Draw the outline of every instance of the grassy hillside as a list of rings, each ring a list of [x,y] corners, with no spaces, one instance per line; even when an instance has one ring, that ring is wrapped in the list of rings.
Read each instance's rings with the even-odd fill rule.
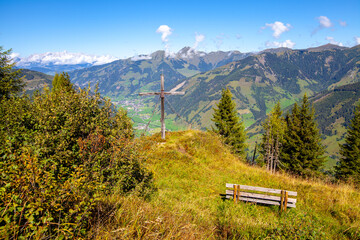
[[[187,131],[183,132],[168,133],[166,141],[161,141],[159,135],[139,139],[140,148],[148,156],[147,167],[154,172],[155,181],[158,191],[147,201],[134,196],[123,197],[118,195],[104,197],[103,207],[97,211],[98,220],[93,222],[92,237],[99,239],[111,238],[128,239],[263,239],[267,238],[286,239],[359,239],[360,235],[360,192],[347,185],[338,185],[326,184],[320,181],[302,180],[282,174],[271,174],[260,168],[248,166],[229,152],[214,134],[198,131]],[[285,213],[280,214],[277,207],[262,206],[241,202],[235,205],[232,201],[222,199],[220,195],[225,193],[225,186],[227,182],[249,185],[292,190],[298,192],[298,201],[296,209],[291,209]]]

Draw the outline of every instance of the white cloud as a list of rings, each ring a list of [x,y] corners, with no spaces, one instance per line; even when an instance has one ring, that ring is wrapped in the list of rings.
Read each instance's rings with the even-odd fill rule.
[[[184,49],[187,51],[181,51],[180,58],[191,58],[198,54],[197,50],[196,50],[198,46],[201,42],[205,40],[205,36],[202,34],[195,33],[195,42],[192,48]],[[175,57],[177,55],[172,55],[172,57]],[[201,53],[200,53],[199,56],[203,54]]]
[[[168,42],[168,38],[172,33],[173,30],[167,25],[161,25],[156,31],[157,33],[161,33],[162,34],[161,38],[163,42]]]
[[[283,42],[278,42],[276,41],[272,42],[268,42],[264,45],[266,45],[266,47],[271,47],[280,48],[278,47],[292,48],[297,44],[295,43],[290,40],[286,40]]]
[[[334,41],[336,40],[332,37],[327,36],[326,39],[330,44],[339,45],[337,46],[342,46],[344,45],[340,42]]]
[[[315,29],[314,30],[311,35],[314,35],[315,34],[320,30],[324,28],[329,28],[333,26],[333,24],[332,24],[330,19],[328,17],[324,16],[319,16],[320,17],[317,17],[318,22],[319,20],[319,26]]]
[[[33,54],[26,58],[22,58],[18,63],[19,66],[25,66],[31,63],[46,64],[62,65],[71,64],[87,64],[87,63],[95,65],[99,65],[111,62],[119,59],[109,55],[98,56],[79,53],[72,53],[65,51],[63,52],[49,52],[41,54]]]
[[[344,27],[348,26],[347,25],[347,22],[345,21],[339,21],[339,24]]]
[[[201,42],[204,41],[205,37],[203,34],[201,34],[195,33],[195,42],[193,48],[195,51],[196,49]]]
[[[12,53],[8,56],[10,57],[10,61],[13,62],[19,62],[20,60],[20,54],[18,53]]]
[[[156,31],[156,32],[161,34],[161,38],[164,45],[164,47],[166,54],[169,54],[169,45],[168,43],[169,39],[168,37],[172,34],[173,30],[167,25],[161,25]]]
[[[329,18],[325,16],[321,16],[317,18],[319,21],[320,26],[324,28],[328,28],[332,26],[332,24]]]
[[[360,44],[360,37],[355,37],[355,40],[356,44]]]
[[[281,34],[285,32],[290,30],[291,26],[292,25],[288,24],[285,25],[281,22],[277,21],[273,23],[266,23],[264,27],[262,27],[262,29],[271,28],[274,32],[272,37],[279,38]]]
[[[153,58],[149,55],[137,55],[133,57],[130,59],[133,61],[145,60],[149,60]]]
[[[11,59],[15,59],[20,57],[20,54],[18,53],[12,53],[9,55]]]

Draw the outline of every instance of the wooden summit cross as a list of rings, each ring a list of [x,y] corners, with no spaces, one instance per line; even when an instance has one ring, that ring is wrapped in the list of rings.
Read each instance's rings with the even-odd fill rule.
[[[160,95],[161,105],[161,135],[162,139],[165,139],[165,120],[164,115],[165,117],[164,108],[164,101],[165,95],[183,95],[186,93],[182,92],[177,92],[173,91],[167,92],[164,91],[164,76],[165,75],[161,74],[161,85],[160,92],[144,93],[139,93],[140,96],[159,95]]]

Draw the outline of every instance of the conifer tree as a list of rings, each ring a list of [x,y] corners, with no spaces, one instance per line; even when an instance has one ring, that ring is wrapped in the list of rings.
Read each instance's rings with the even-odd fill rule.
[[[339,162],[339,165],[335,167],[335,175],[337,179],[347,180],[351,177],[356,183],[360,183],[360,102],[355,109],[354,116],[347,131],[344,144],[340,145],[340,153],[342,156]]]
[[[319,131],[315,122],[315,112],[313,106],[310,106],[306,93],[302,101],[301,108],[295,103],[291,114],[287,113],[286,120],[287,128],[285,132],[283,147],[281,153],[281,160],[284,168],[296,174],[309,176],[317,174],[325,161],[324,152],[324,147],[322,146]]]
[[[229,145],[236,154],[243,156],[245,153],[246,143],[245,145],[246,135],[245,129],[243,123],[239,118],[237,114],[236,107],[236,103],[232,100],[232,96],[231,92],[228,88],[222,90],[222,96],[218,104],[217,103],[217,108],[214,108],[214,112],[212,120],[216,126],[212,130],[217,133],[223,137],[226,144]]]
[[[62,90],[65,91],[72,91],[73,89],[73,84],[71,84],[70,78],[68,74],[69,73],[62,72],[64,73],[60,74],[56,73],[52,82],[52,91],[54,92]]]
[[[282,117],[282,113],[279,101],[274,107],[267,118],[262,125],[264,132],[262,136],[262,141],[260,145],[260,152],[263,157],[267,170],[274,172],[278,166],[282,144],[286,127],[286,123],[284,118]]]
[[[19,70],[14,70],[15,63],[12,63],[12,61],[10,57],[11,51],[11,49],[6,51],[3,51],[3,49],[0,45],[0,99],[4,97],[9,98],[11,94],[15,93],[21,90],[23,86],[23,81],[21,77],[20,78],[21,71]]]

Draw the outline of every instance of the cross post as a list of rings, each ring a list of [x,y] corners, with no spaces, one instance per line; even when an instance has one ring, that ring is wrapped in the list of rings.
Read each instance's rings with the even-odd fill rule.
[[[164,76],[165,75],[161,74],[161,81],[160,92],[144,93],[139,93],[139,96],[159,95],[160,95],[161,107],[161,120],[160,118],[161,124],[161,135],[162,139],[165,139],[165,133],[166,127],[165,129],[165,124],[164,101],[165,95],[183,95],[186,93],[184,92],[174,92],[176,91],[165,92],[164,87]]]

